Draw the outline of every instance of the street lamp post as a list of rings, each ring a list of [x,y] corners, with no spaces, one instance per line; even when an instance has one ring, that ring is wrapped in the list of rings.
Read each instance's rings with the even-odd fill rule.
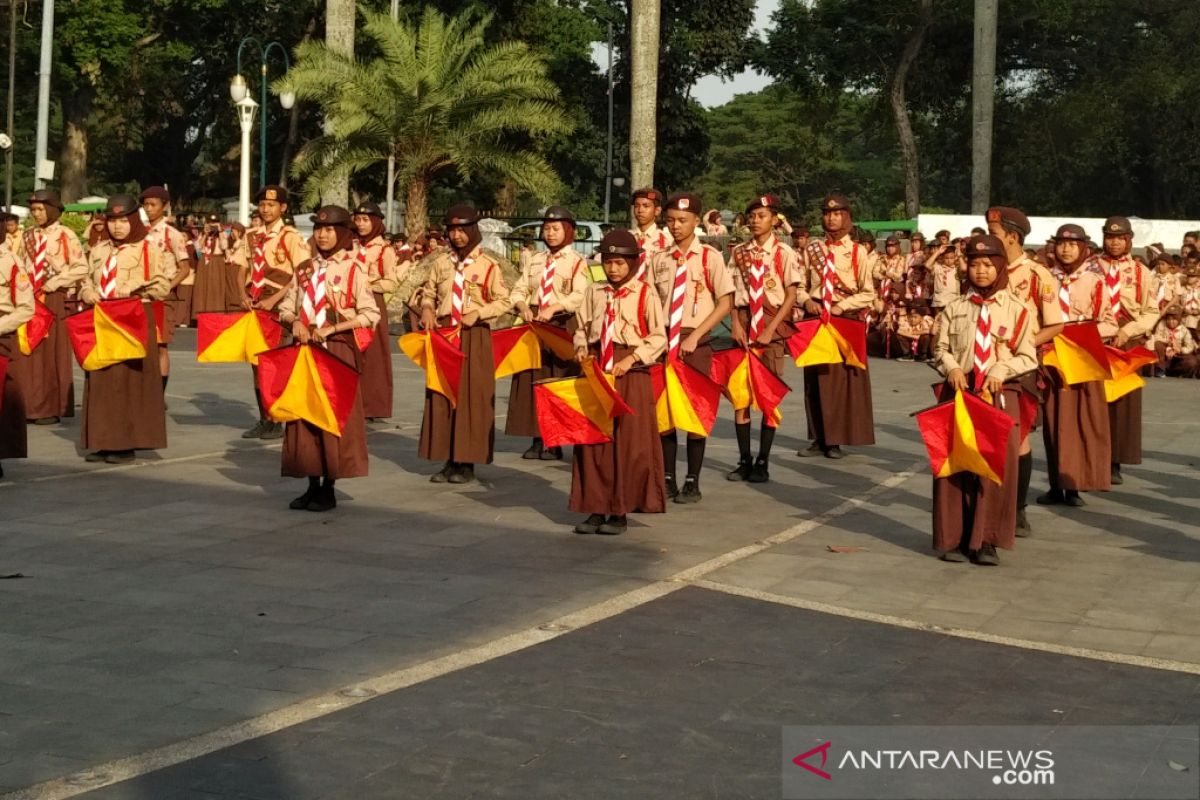
[[[267,101],[268,83],[268,59],[272,50],[277,50],[284,62],[285,72],[291,67],[285,47],[277,41],[271,41],[264,46],[254,36],[247,36],[241,40],[237,53],[237,73],[231,81],[230,88],[231,99],[239,106],[239,120],[242,113],[240,104],[248,96],[249,90],[246,79],[242,76],[242,53],[246,45],[252,43],[258,49],[260,60],[260,102],[255,105],[261,106],[259,183],[260,187],[266,184],[268,107]],[[285,110],[291,110],[295,101],[295,95],[290,92],[285,92],[280,95],[280,105]]]
[[[236,104],[241,133],[240,173],[239,182],[239,222],[244,226],[249,224],[250,186],[250,142],[255,114],[258,104],[251,97],[243,96]]]

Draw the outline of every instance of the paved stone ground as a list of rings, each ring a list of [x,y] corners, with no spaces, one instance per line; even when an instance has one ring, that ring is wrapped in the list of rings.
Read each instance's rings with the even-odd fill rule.
[[[795,458],[803,439],[803,406],[796,391],[787,403],[770,484],[758,487],[723,481],[736,456],[727,408],[710,443],[702,504],[634,520],[623,538],[571,536],[567,500],[569,465],[520,460],[526,442],[499,436],[496,464],[478,469],[482,483],[466,487],[432,486],[425,477],[436,467],[415,458],[420,412],[420,375],[398,356],[396,412],[391,424],[373,426],[371,477],[339,483],[339,509],[324,516],[286,510],[301,482],[278,477],[279,445],[238,439],[254,418],[248,368],[198,364],[187,354],[193,337],[179,335],[168,399],[170,448],[126,468],[85,464],[76,452],[77,422],[30,430],[32,460],[6,463],[8,477],[0,483],[0,573],[28,576],[0,583],[0,792],[18,789],[295,705],[313,696],[483,644],[657,583],[698,580],[738,607],[730,592],[852,615],[885,615],[909,626],[947,626],[984,635],[1173,662],[1176,669],[1200,669],[1200,546],[1196,383],[1154,380],[1146,396],[1145,465],[1126,469],[1127,483],[1077,511],[1030,509],[1036,531],[994,569],[940,563],[929,554],[929,476],[910,412],[926,405],[933,373],[920,365],[872,362],[878,443],[839,462]],[[781,641],[804,653],[803,629],[813,615],[792,609]],[[650,656],[620,662],[634,671],[653,668]],[[849,675],[846,692],[860,692],[868,675]],[[771,604],[754,604],[762,615],[784,613]],[[1041,462],[1033,484],[1045,486]],[[910,629],[887,635],[920,637]]]

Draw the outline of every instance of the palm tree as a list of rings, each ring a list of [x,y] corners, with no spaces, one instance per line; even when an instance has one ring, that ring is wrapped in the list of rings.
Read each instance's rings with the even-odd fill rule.
[[[314,205],[328,179],[357,172],[395,156],[397,184],[406,187],[406,230],[413,236],[426,230],[430,186],[439,174],[452,169],[465,180],[481,173],[512,181],[520,188],[546,201],[562,189],[558,176],[535,148],[546,135],[570,131],[571,123],[560,102],[558,87],[547,78],[545,62],[522,42],[485,43],[484,33],[492,17],[467,12],[449,19],[427,7],[417,24],[391,20],[387,15],[365,10],[363,31],[377,57],[360,62],[338,54],[322,43],[308,42],[298,45],[294,65],[273,87],[276,92],[293,91],[298,98],[318,101],[326,117],[326,132],[302,146],[293,165],[293,174],[304,179],[304,201]]]

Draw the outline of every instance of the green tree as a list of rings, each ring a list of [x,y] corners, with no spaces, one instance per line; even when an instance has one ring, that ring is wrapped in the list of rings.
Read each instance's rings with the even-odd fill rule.
[[[543,156],[537,153],[530,140],[568,131],[569,119],[560,103],[558,88],[546,77],[545,62],[520,41],[488,45],[483,37],[491,18],[469,12],[449,19],[429,7],[416,23],[394,22],[384,14],[364,11],[363,35],[379,56],[357,61],[340,56],[319,42],[300,44],[292,70],[273,86],[277,92],[294,91],[299,99],[317,101],[327,117],[328,132],[306,143],[297,155],[293,174],[305,178],[305,200],[315,202],[322,184],[333,175],[351,175],[395,156],[397,183],[406,187],[406,229],[413,234],[427,227],[427,204],[431,184],[449,171],[464,179],[487,171],[513,181],[522,189],[544,199],[561,192],[561,182]]]

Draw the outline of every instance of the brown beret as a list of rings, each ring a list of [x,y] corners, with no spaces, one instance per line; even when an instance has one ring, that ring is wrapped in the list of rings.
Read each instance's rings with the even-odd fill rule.
[[[449,208],[443,219],[443,223],[446,227],[459,226],[467,226],[476,224],[479,220],[478,212],[475,208],[468,204],[457,204]]]
[[[129,216],[137,213],[140,207],[138,199],[129,194],[118,194],[110,197],[107,202],[105,212],[109,218]]]
[[[55,207],[60,210],[64,210],[64,205],[56,191],[49,189],[41,189],[33,192],[30,197],[29,203],[40,203],[44,205]]]
[[[1019,232],[1024,236],[1028,236],[1031,231],[1031,225],[1027,216],[1016,208],[996,206],[988,209],[986,213],[986,219],[988,223],[997,222],[1007,229]]]
[[[1132,236],[1133,233],[1131,224],[1128,218],[1116,216],[1106,219],[1103,226],[1103,236]]]
[[[701,212],[701,204],[700,199],[697,195],[690,193],[678,193],[671,196],[665,206],[665,210],[673,210],[688,211],[699,216]]]
[[[1059,227],[1053,239],[1055,241],[1077,241],[1087,243],[1089,237],[1081,226],[1074,224],[1066,224]]]
[[[310,217],[310,221],[313,223],[314,227],[329,226],[350,227],[352,218],[350,212],[346,209],[342,207],[334,205],[322,206],[315,214]]]
[[[356,215],[365,215],[378,217],[382,219],[384,215],[379,205],[373,202],[365,201],[357,205],[353,213]]]
[[[255,202],[270,201],[276,201],[282,203],[288,203],[288,195],[287,191],[284,187],[277,185],[264,185],[255,196]]]
[[[635,237],[630,231],[622,229],[615,229],[604,235],[600,243],[599,250],[602,260],[607,257],[618,257],[633,258],[639,256],[642,252]]]
[[[161,201],[165,204],[171,203],[171,197],[169,192],[164,186],[152,186],[145,189],[140,195],[138,199],[143,202],[148,199],[157,199]]]
[[[969,258],[978,257],[1005,256],[1005,252],[1003,244],[998,237],[988,235],[977,235],[970,238],[966,245],[965,255]]]
[[[781,204],[777,196],[770,194],[764,194],[755,198],[746,206],[745,213],[749,214],[753,210],[764,207],[777,210]]]
[[[644,199],[648,199],[657,205],[661,206],[664,200],[664,196],[662,192],[656,189],[647,187],[635,191],[632,196],[631,200]]]
[[[831,194],[824,199],[822,203],[822,213],[840,210],[845,210],[849,211],[851,207],[849,199],[845,196],[841,194]]]
[[[1161,313],[1164,318],[1169,316],[1182,317],[1182,309],[1176,305],[1170,305]]]
[[[899,239],[895,236],[888,236],[885,241],[885,245],[899,245]]]

